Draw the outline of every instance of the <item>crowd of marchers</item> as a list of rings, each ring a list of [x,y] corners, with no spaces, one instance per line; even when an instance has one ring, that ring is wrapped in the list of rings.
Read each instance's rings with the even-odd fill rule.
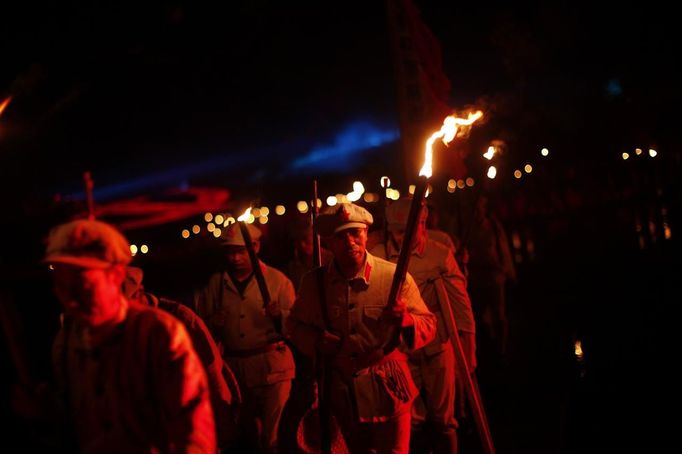
[[[60,326],[52,347],[53,380],[35,386],[17,385],[12,403],[16,416],[41,429],[45,448],[86,452],[243,452],[282,453],[329,452],[457,453],[459,417],[471,412],[471,382],[477,366],[476,339],[484,334],[503,354],[506,342],[505,281],[515,278],[504,228],[482,203],[466,244],[429,224],[429,209],[422,203],[411,218],[412,199],[402,199],[387,205],[379,227],[370,211],[355,203],[340,203],[292,229],[293,259],[279,270],[259,259],[263,233],[253,224],[237,222],[224,229],[217,243],[225,265],[213,273],[200,288],[192,289],[192,301],[176,302],[143,286],[144,269],[134,266],[128,239],[112,224],[92,219],[76,219],[56,226],[50,230],[43,261],[51,276],[54,294],[61,308]],[[407,268],[403,278],[396,271],[401,259]]]

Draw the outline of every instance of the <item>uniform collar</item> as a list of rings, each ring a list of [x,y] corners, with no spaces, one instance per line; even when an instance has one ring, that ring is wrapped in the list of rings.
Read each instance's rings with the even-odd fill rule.
[[[389,236],[386,241],[387,260],[391,261],[399,257],[400,251],[396,248],[393,240]],[[428,240],[424,241],[420,248],[414,249],[411,251],[411,255],[413,255],[422,258],[424,254],[426,246]]]
[[[368,252],[366,252],[364,265],[360,269],[356,275],[349,279],[347,279],[339,273],[335,260],[331,260],[327,266],[328,268],[328,274],[330,274],[333,280],[347,282],[351,287],[359,286],[363,288],[369,287],[372,269],[374,268],[374,257]]]

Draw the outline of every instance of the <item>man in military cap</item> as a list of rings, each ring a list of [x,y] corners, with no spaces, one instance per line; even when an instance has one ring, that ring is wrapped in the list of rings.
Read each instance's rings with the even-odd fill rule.
[[[292,380],[295,374],[295,367],[292,353],[285,343],[281,328],[295,297],[294,285],[283,273],[259,261],[258,265],[263,275],[271,301],[265,308],[264,298],[259,289],[244,238],[237,222],[226,227],[219,239],[225,252],[226,260],[225,270],[211,275],[207,285],[195,293],[196,312],[204,319],[213,332],[216,341],[222,343],[223,355],[236,376],[242,393],[242,406],[240,410],[241,435],[245,444],[242,449],[250,451],[276,452],[278,427],[283,409],[290,393]],[[246,224],[254,251],[259,253],[261,230],[250,224]]]
[[[373,452],[407,453],[409,448],[410,409],[417,390],[410,376],[406,355],[401,351],[419,349],[432,340],[435,333],[435,319],[422,300],[412,277],[408,274],[396,301],[387,301],[396,265],[373,256],[366,251],[367,230],[374,220],[366,209],[351,203],[343,203],[328,208],[317,218],[318,230],[334,256],[330,263],[305,275],[296,301],[292,309],[287,325],[292,342],[307,355],[325,355],[332,368],[329,377],[332,390],[330,406],[350,451],[354,453]],[[399,333],[399,348],[389,339],[394,333]]]
[[[64,310],[64,324],[55,341],[54,351],[55,377],[59,383],[69,421],[73,426],[78,451],[86,453],[117,452],[196,452],[214,454],[216,450],[215,427],[206,375],[185,329],[179,321],[165,312],[128,300],[122,293],[122,283],[126,275],[126,266],[131,260],[130,246],[124,236],[112,226],[96,220],[77,220],[55,227],[49,236],[45,260],[52,272],[55,293]]]
[[[408,270],[415,280],[427,306],[437,317],[437,334],[434,340],[420,350],[409,354],[410,371],[420,391],[420,397],[416,400],[412,411],[413,437],[413,452],[457,453],[457,442],[455,412],[455,357],[453,349],[454,336],[459,335],[469,368],[476,366],[475,349],[475,324],[470,300],[466,288],[466,280],[455,260],[451,248],[427,236],[426,225],[428,210],[424,205],[420,212],[412,245],[402,245],[412,200],[402,198],[388,206],[386,213],[388,233],[387,243],[374,246],[370,252],[393,262],[398,260],[401,247],[412,247]]]

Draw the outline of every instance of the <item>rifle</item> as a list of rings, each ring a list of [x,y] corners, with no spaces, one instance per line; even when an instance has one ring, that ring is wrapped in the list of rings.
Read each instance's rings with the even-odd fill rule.
[[[320,428],[320,450],[321,454],[331,454],[332,450],[331,417],[331,408],[330,404],[331,396],[331,390],[329,377],[330,373],[329,365],[327,359],[323,356],[319,354],[318,385],[318,409]],[[319,208],[317,202],[317,181],[313,180],[313,196],[311,214],[312,221],[313,249],[313,269],[317,269],[322,265],[321,260],[320,239],[317,230],[316,219],[319,213]],[[324,287],[324,274],[318,271],[318,285],[320,298],[321,312],[323,316],[325,327],[329,327],[329,321],[327,316]]]
[[[319,214],[319,208],[317,202],[318,198],[317,193],[317,180],[313,180],[313,197],[311,207],[311,216],[313,247],[313,261],[312,265],[313,269],[321,266],[321,259],[320,240],[319,235],[317,232],[316,219]]]

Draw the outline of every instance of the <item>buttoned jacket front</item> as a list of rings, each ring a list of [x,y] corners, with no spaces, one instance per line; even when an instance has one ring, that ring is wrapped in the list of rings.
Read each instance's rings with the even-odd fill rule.
[[[287,321],[288,332],[295,345],[305,354],[314,355],[318,336],[325,328],[343,339],[341,350],[332,360],[334,364],[352,364],[354,360],[370,357],[390,334],[390,328],[382,316],[386,307],[395,269],[394,264],[367,253],[365,264],[357,275],[349,280],[340,275],[334,260],[323,268],[323,275],[326,316],[321,306],[318,282],[320,271],[315,270],[304,276],[298,296]],[[376,362],[354,372],[351,380],[360,421],[367,422],[382,421],[408,410],[416,391],[410,375],[406,355],[401,352],[421,348],[432,340],[435,334],[435,317],[424,304],[413,278],[407,274],[400,296],[414,322],[413,326],[403,330],[400,348],[390,355],[392,361],[400,370],[385,371],[386,360],[378,357]],[[405,380],[404,387],[398,393],[405,391],[408,396],[399,396],[388,382],[395,379]],[[328,326],[325,326],[324,318],[328,318]]]
[[[194,295],[197,312],[212,328],[216,339],[222,343],[226,359],[240,371],[248,386],[257,386],[292,379],[295,373],[295,368],[291,352],[285,345],[271,351],[256,354],[236,360],[231,353],[260,349],[283,340],[284,336],[278,330],[273,318],[265,314],[263,308],[263,298],[255,278],[252,277],[241,295],[227,272],[222,272],[212,275],[206,287]],[[277,302],[282,313],[282,321],[286,320],[295,297],[293,283],[281,272],[259,261],[272,302]],[[223,326],[219,328],[211,325],[211,318],[217,311],[222,311],[226,320]]]

